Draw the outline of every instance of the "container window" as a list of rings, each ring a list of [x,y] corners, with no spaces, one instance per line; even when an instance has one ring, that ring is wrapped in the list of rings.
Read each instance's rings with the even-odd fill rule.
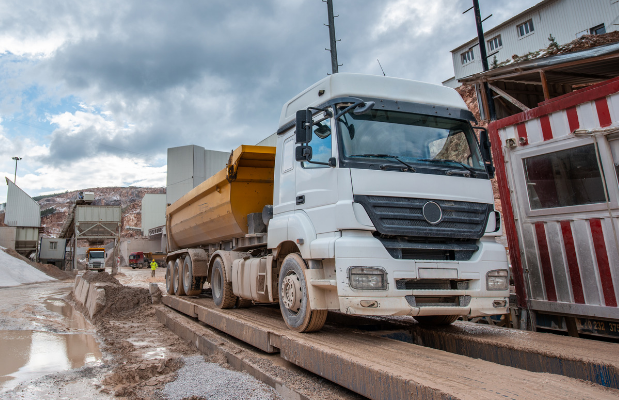
[[[613,159],[614,166],[617,178],[619,184],[619,139],[614,139],[609,141],[610,146]]]
[[[53,241],[52,241],[50,242],[49,243],[50,247],[49,245],[50,250],[54,250],[57,249],[57,242]]]
[[[592,204],[605,202],[604,188],[594,146],[593,144],[522,159],[530,206],[531,210]]]

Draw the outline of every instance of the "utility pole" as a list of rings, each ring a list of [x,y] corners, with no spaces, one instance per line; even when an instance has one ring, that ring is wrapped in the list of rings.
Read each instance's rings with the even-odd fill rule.
[[[15,160],[15,169],[14,180],[14,184],[16,184],[16,174],[17,166],[17,162],[23,158],[17,157],[12,157],[13,160]]]
[[[482,67],[484,72],[489,70],[486,51],[484,35],[482,25],[482,21],[480,13],[479,2],[478,0],[473,0],[473,6],[478,36],[481,57]],[[493,96],[491,91],[488,86],[487,82],[483,82],[484,88],[488,102],[488,108],[489,116],[490,120],[496,120],[496,115],[494,105]]]
[[[335,35],[334,18],[335,18],[333,10],[333,0],[326,0],[327,5],[328,9],[328,20],[329,24],[327,25],[329,29],[330,43],[330,49],[326,49],[330,51],[331,55],[332,73],[334,74],[338,73],[338,67],[339,67],[337,58],[336,39]]]

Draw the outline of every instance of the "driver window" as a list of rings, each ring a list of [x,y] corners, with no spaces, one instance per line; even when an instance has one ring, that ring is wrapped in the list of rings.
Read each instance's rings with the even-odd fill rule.
[[[326,119],[312,127],[313,134],[310,144],[313,153],[311,161],[327,163],[332,156],[332,140],[330,119]],[[326,165],[315,164],[303,162],[302,166],[307,169],[312,168],[330,168]],[[321,114],[315,119],[320,120],[325,114]]]

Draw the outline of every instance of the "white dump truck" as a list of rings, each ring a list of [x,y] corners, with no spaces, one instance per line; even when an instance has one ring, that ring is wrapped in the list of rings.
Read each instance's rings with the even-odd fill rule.
[[[241,146],[232,152],[227,167],[167,207],[168,266],[166,278],[167,292],[178,296],[199,294],[207,281],[211,285],[214,302],[220,308],[244,307],[253,304],[279,303],[284,320],[291,329],[302,332],[318,331],[324,324],[329,310],[358,315],[391,316],[411,315],[422,324],[449,324],[461,316],[484,316],[507,313],[509,274],[505,248],[494,240],[501,233],[499,213],[495,211],[491,180],[494,173],[487,133],[482,130],[479,141],[471,124],[475,119],[455,89],[396,78],[342,73],[328,76],[285,103],[280,117],[276,147]]]

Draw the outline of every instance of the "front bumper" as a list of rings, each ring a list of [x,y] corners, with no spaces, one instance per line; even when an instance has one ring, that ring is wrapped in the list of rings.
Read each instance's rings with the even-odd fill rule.
[[[349,314],[372,315],[459,315],[472,317],[505,314],[508,308],[509,290],[486,290],[486,272],[497,269],[508,269],[507,257],[504,247],[491,239],[479,241],[479,249],[469,261],[422,261],[395,259],[387,252],[382,243],[370,234],[359,232],[344,235],[335,242],[335,264],[340,311]],[[388,285],[386,290],[357,290],[350,287],[348,277],[349,268],[358,266],[383,268],[386,272]],[[464,281],[468,284],[466,289],[405,289],[395,282],[399,280],[413,280],[417,282]],[[445,304],[441,303],[430,299],[445,299]]]

